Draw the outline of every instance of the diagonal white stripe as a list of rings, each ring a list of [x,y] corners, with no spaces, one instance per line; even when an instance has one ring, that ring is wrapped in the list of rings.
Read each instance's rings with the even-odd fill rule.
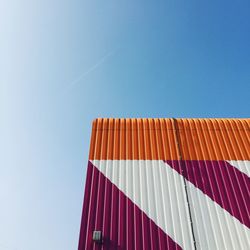
[[[183,177],[180,175],[167,164],[162,161],[152,160],[106,160],[95,160],[91,162],[115,185],[143,211],[151,219],[168,235],[184,249],[193,249],[191,230],[185,193],[183,182]],[[187,185],[195,236],[197,243],[197,249],[250,249],[250,230],[191,183],[187,181]],[[247,162],[235,162],[229,161],[230,164],[239,166],[242,172],[242,166],[246,166]]]
[[[206,195],[199,189],[194,186],[191,182],[187,181],[188,193],[190,199],[191,211],[194,227],[195,237],[197,241],[197,245],[198,249],[225,249],[229,250],[238,249],[250,249],[250,230],[243,224],[210,198]]]
[[[230,160],[232,161],[227,161],[229,164],[235,167],[239,170],[244,173],[249,177],[250,177],[250,161],[244,160],[246,161],[240,161]]]
[[[103,160],[99,161],[95,160],[91,162],[115,185],[129,198],[151,219],[168,235],[178,244],[184,249],[189,250],[194,249],[192,239],[191,228],[188,213],[188,207],[186,201],[185,193],[182,176],[170,167],[166,167],[166,165],[163,161],[153,160],[155,161],[145,160]]]

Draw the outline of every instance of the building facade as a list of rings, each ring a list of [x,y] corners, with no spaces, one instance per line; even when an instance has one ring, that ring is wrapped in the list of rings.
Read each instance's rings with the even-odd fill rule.
[[[79,250],[100,249],[145,250],[182,249],[239,249],[246,250],[250,248],[250,119],[96,119],[93,123],[82,216],[79,244]],[[94,232],[100,234],[99,240],[93,237]]]

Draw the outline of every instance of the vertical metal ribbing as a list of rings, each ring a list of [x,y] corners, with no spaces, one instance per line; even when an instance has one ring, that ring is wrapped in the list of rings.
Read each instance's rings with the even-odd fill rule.
[[[172,117],[174,130],[176,143],[177,148],[180,166],[181,168],[181,172],[183,173],[184,171],[184,166],[185,162],[183,160],[180,144],[180,139],[178,131],[178,124],[176,119]],[[184,176],[185,175],[182,174],[183,180],[185,191],[187,204],[188,206],[188,210],[191,227],[192,237],[193,239],[194,249],[197,250],[196,242],[195,237],[193,225],[193,222],[191,212],[190,203],[187,188],[186,180]]]

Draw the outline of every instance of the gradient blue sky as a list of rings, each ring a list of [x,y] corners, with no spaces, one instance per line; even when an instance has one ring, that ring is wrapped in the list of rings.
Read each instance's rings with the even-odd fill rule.
[[[10,0],[0,2],[0,110],[1,114],[0,133],[0,249],[13,250],[77,250],[87,160],[92,120],[97,117],[249,117],[250,53],[250,1],[212,0],[208,1],[194,0],[149,1],[113,0],[102,1],[50,0]]]

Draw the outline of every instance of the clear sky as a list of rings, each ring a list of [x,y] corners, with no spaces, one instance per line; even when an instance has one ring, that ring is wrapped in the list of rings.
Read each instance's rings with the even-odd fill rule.
[[[143,0],[98,0],[54,0],[7,0],[0,3],[0,172],[0,250],[77,250],[87,160],[92,120],[97,117],[249,117],[250,61],[250,0],[235,1],[229,0],[167,0],[163,1]]]

